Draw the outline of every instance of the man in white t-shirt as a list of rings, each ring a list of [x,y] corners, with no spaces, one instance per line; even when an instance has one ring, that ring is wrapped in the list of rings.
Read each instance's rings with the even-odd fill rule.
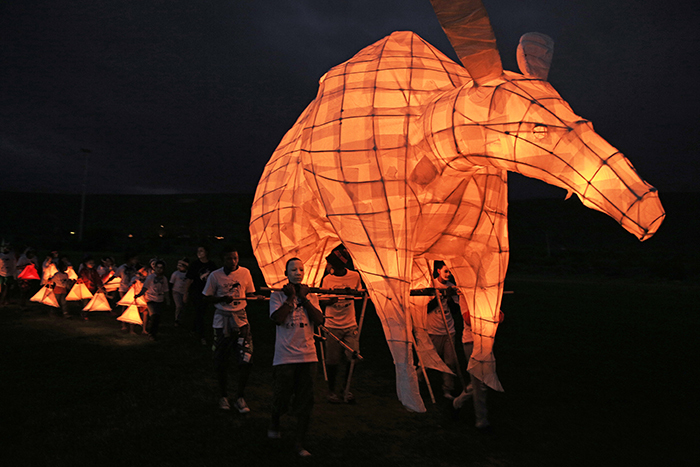
[[[293,412],[297,417],[297,425],[295,447],[297,454],[303,458],[311,455],[302,445],[309,425],[311,412],[314,403],[313,390],[313,371],[318,360],[314,343],[314,325],[323,325],[324,317],[320,310],[317,295],[309,293],[309,287],[301,283],[304,276],[303,262],[297,258],[291,258],[285,266],[285,274],[289,281],[281,290],[272,293],[270,299],[270,316],[276,325],[276,334],[273,364],[273,398],[271,422],[267,436],[272,439],[280,438],[280,418],[287,410],[293,395]]]
[[[326,328],[341,341],[354,350],[359,353],[358,330],[353,299],[338,300],[335,296],[323,302],[326,321]],[[342,360],[345,364],[345,382],[349,372],[352,353],[348,351],[335,339],[327,338],[325,345],[325,359],[328,381],[328,390],[327,401],[331,403],[354,403],[354,396],[349,392],[340,396],[336,392],[336,382],[338,370]],[[321,289],[344,289],[361,290],[361,279],[359,273],[345,268],[350,258],[346,251],[341,249],[336,249],[329,254],[326,259],[332,269],[331,274],[325,276],[322,281]]]
[[[210,273],[202,292],[208,302],[214,304],[215,312],[213,321],[214,335],[214,366],[218,380],[220,392],[219,407],[225,410],[230,409],[227,388],[227,375],[231,352],[235,349],[239,372],[238,390],[234,407],[241,413],[251,412],[244,399],[244,392],[251,370],[253,347],[252,336],[247,318],[245,297],[255,293],[255,289],[250,271],[246,268],[239,265],[239,254],[234,248],[228,247],[224,249],[222,257],[225,266]],[[235,300],[240,297],[244,300]]]

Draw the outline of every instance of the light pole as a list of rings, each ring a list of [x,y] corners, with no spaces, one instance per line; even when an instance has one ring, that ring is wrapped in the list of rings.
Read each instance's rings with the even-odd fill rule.
[[[81,148],[81,152],[83,152],[85,156],[84,172],[83,179],[82,188],[81,205],[80,210],[79,233],[78,237],[80,242],[82,242],[83,238],[84,217],[85,209],[86,192],[87,182],[88,169],[89,155],[92,152],[89,149]]]

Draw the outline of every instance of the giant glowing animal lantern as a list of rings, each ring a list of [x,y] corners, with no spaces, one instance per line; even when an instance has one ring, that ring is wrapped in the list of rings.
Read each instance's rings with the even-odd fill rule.
[[[509,255],[507,225],[507,171],[514,171],[563,188],[577,195],[586,206],[608,214],[641,240],[651,237],[665,217],[655,189],[641,179],[626,158],[592,130],[592,123],[576,115],[546,80],[553,45],[545,35],[525,34],[518,51],[521,74],[503,71],[488,18],[480,1],[432,1],[440,21],[464,66],[457,64],[412,32],[397,32],[364,49],[348,61],[331,69],[321,78],[318,95],[283,138],[264,170],[254,198],[250,228],[253,249],[268,285],[277,286],[284,282],[284,263],[295,255],[305,262],[307,282],[318,286],[324,265],[322,260],[339,242],[345,245],[362,277],[381,320],[396,367],[398,397],[409,410],[424,411],[413,362],[417,302],[410,297],[410,288],[430,285],[429,260],[445,260],[470,308],[475,347],[467,370],[493,388],[500,390],[492,349]]]

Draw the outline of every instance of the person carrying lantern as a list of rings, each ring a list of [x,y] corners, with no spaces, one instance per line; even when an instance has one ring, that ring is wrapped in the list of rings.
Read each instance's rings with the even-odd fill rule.
[[[271,421],[268,431],[268,438],[275,439],[280,438],[280,418],[287,410],[293,395],[293,410],[298,420],[294,445],[297,454],[303,458],[311,455],[303,446],[306,434],[308,430],[312,408],[314,403],[313,386],[313,374],[318,361],[314,341],[314,325],[323,325],[325,319],[319,307],[318,297],[309,291],[309,286],[302,284],[304,269],[303,262],[297,258],[292,258],[285,264],[285,275],[289,281],[280,291],[274,291],[270,298],[270,317],[276,325],[276,334],[273,364],[273,397]]]
[[[140,291],[135,295],[135,299],[144,296],[147,303],[148,313],[147,331],[150,340],[156,340],[158,336],[160,321],[166,305],[170,305],[169,287],[167,278],[164,276],[165,262],[160,259],[156,259],[153,263],[153,272],[148,274]]]
[[[102,279],[96,269],[94,259],[88,255],[85,258],[79,269],[78,278],[94,296],[97,291],[104,292],[104,289]],[[88,319],[88,313],[84,310],[81,309],[81,316],[86,322]],[[82,307],[84,308],[91,299],[85,297],[82,301]]]
[[[456,332],[453,318],[449,307],[450,301],[455,302],[459,301],[456,293],[455,284],[450,281],[450,271],[443,261],[436,261],[434,267],[434,274],[433,285],[435,289],[436,297],[429,302],[427,308],[427,328],[428,334],[437,353],[453,373],[442,373],[442,387],[443,395],[446,399],[454,400],[453,392],[455,386],[454,375],[457,371],[458,363],[454,342]],[[454,291],[454,295],[448,296],[450,288]]]
[[[339,339],[327,339],[325,343],[325,360],[328,382],[328,390],[327,401],[331,403],[355,403],[353,393],[348,392],[339,396],[336,391],[336,382],[338,370],[343,360],[345,364],[345,381],[347,381],[352,353],[341,346],[340,340],[355,351],[359,351],[358,332],[358,325],[356,320],[354,300],[333,297],[323,301],[327,330]],[[331,274],[325,276],[322,280],[321,289],[344,289],[361,290],[361,279],[359,273],[346,267],[350,259],[346,249],[333,249],[326,259],[331,268]]]

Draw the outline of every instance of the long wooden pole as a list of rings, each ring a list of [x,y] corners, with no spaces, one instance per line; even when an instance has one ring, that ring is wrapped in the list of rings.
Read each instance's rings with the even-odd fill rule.
[[[347,379],[346,384],[344,391],[344,399],[347,403],[348,396],[350,392],[350,387],[355,365],[356,363],[356,359],[351,359],[350,366]],[[360,319],[358,327],[357,342],[359,348],[359,341],[363,325],[368,297],[367,291],[366,293],[365,291],[362,307]]]
[[[459,361],[457,354],[453,336],[450,333],[449,327],[446,318],[445,310],[442,301],[441,292],[436,288],[435,293],[442,315],[443,321],[450,345],[452,349],[454,355],[457,360],[456,370],[462,384],[462,387],[466,387],[465,380],[460,368]]]

